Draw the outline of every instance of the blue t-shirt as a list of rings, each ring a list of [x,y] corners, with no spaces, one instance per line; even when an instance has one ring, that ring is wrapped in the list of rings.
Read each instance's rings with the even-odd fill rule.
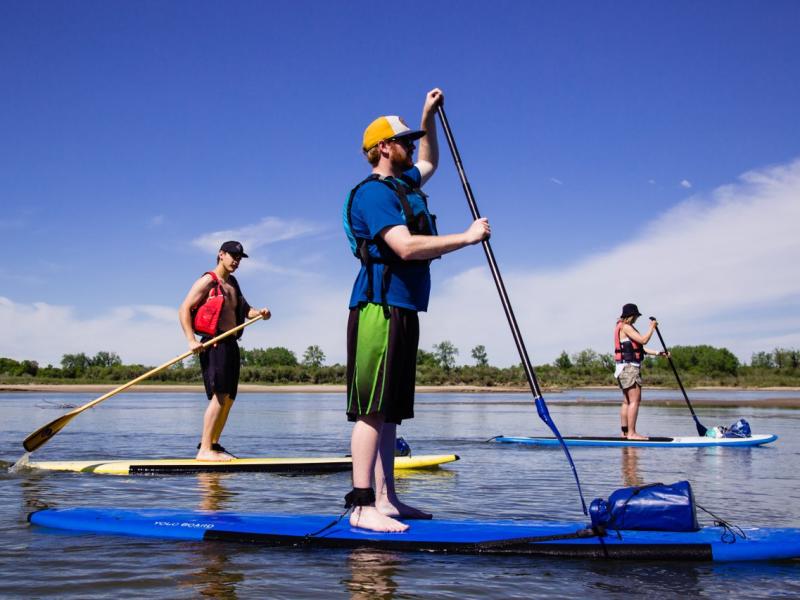
[[[388,227],[406,224],[403,208],[397,194],[385,184],[378,181],[369,181],[361,186],[354,195],[351,210],[351,225],[353,234],[357,237],[373,240],[377,238],[382,230]],[[430,292],[430,273],[428,261],[400,261],[399,264],[392,264],[390,268],[391,275],[386,295],[386,303],[391,306],[420,311],[427,311]],[[369,301],[367,296],[368,280],[366,268],[362,265],[355,281],[350,299],[349,307],[353,308]],[[373,293],[372,302],[383,303],[381,281],[386,265],[373,263]],[[408,193],[406,197],[415,215],[425,210],[425,202],[418,194]],[[413,167],[404,173],[419,186],[422,177],[417,167]],[[371,256],[377,257],[381,256],[376,244],[370,243],[368,247]],[[399,180],[395,180],[396,185],[404,185]]]

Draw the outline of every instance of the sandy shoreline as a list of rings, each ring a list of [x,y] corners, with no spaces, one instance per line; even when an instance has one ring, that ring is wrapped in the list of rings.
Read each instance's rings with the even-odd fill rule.
[[[747,407],[770,408],[800,408],[800,388],[756,388],[752,389],[713,387],[703,387],[696,390],[733,391],[757,391],[761,392],[780,391],[797,392],[796,397],[770,397],[755,399],[692,399],[692,405],[696,407]],[[117,386],[105,384],[0,384],[0,394],[16,392],[41,393],[75,393],[103,395]],[[344,385],[276,385],[242,384],[239,388],[240,393],[287,393],[310,394],[315,393],[344,394],[346,390]],[[420,393],[478,393],[482,394],[503,393],[519,394],[521,398],[510,402],[515,404],[529,402],[530,392],[527,388],[510,387],[452,386],[417,386],[416,391]],[[194,384],[141,384],[124,391],[124,393],[187,393],[200,394],[204,392],[203,386]],[[603,406],[614,406],[619,403],[614,400],[575,400],[563,401],[559,400],[559,390],[546,390],[544,394],[548,404],[557,405],[561,404]],[[687,407],[679,390],[675,389],[675,399],[648,400],[645,395],[644,402],[652,406]],[[616,390],[614,386],[582,388],[589,390]]]

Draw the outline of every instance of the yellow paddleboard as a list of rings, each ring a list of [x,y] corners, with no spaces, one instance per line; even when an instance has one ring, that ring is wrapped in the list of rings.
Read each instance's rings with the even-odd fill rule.
[[[224,462],[208,461],[200,461],[193,459],[134,459],[31,462],[28,466],[32,468],[55,471],[68,471],[115,475],[192,473],[205,472],[271,472],[294,473],[320,473],[350,470],[352,462],[350,457],[310,458],[239,458]],[[395,469],[417,469],[436,468],[443,464],[459,460],[458,455],[426,455],[395,457]]]

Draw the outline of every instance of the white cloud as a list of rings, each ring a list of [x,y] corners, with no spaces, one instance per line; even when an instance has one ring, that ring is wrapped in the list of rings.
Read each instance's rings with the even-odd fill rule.
[[[680,186],[684,188],[689,189],[693,187],[691,182],[687,179],[683,179],[680,183]]]
[[[178,320],[176,307],[152,305],[118,306],[90,318],[80,318],[73,307],[42,303],[20,304],[0,295],[0,327],[7,333],[0,337],[0,356],[36,360],[42,365],[59,365],[63,354],[82,352],[92,355],[101,350],[113,351],[119,354],[125,363],[160,364],[185,352],[187,348]],[[316,344],[322,347],[330,363],[345,361],[344,335],[347,317],[346,304],[347,298],[340,289],[325,287],[323,282],[301,282],[301,288],[295,288],[296,299],[267,323],[256,323],[246,330],[243,345],[248,348],[257,347],[284,346],[294,351],[299,358],[309,345]]]
[[[166,222],[166,217],[163,215],[156,215],[151,217],[148,224],[151,227],[158,227],[162,225]]]
[[[8,298],[0,297],[0,326],[5,333],[0,338],[0,356],[37,360],[43,365],[49,363],[58,365],[63,354],[81,352],[92,354],[102,350],[118,352],[124,362],[151,364],[164,362],[186,350],[177,319],[176,308],[153,305],[119,306],[90,318],[78,318],[73,307],[54,305],[41,302],[30,304],[15,303]]]
[[[264,217],[259,222],[237,228],[217,231],[201,235],[193,240],[192,244],[210,254],[216,253],[223,242],[230,240],[236,240],[241,242],[249,258],[243,262],[240,268],[243,273],[261,271],[301,277],[306,276],[306,270],[280,266],[269,260],[267,253],[262,250],[256,257],[254,251],[269,245],[323,232],[325,228],[318,224],[300,219],[288,220],[272,217]]]
[[[707,344],[727,347],[746,360],[752,352],[780,346],[800,347],[800,280],[797,267],[800,245],[795,226],[800,220],[800,160],[787,165],[749,172],[732,185],[721,187],[706,197],[696,196],[654,219],[622,245],[556,270],[501,270],[533,364],[551,362],[563,349],[570,353],[589,347],[601,352],[609,352],[613,325],[623,303],[635,301],[646,315],[658,315],[665,338],[669,345]],[[186,350],[174,307],[153,305],[116,307],[90,318],[80,318],[72,307],[44,303],[20,304],[0,296],[0,356],[58,363],[63,353],[115,350],[126,361],[159,364]],[[285,346],[300,354],[310,344],[320,344],[330,363],[345,361],[346,304],[351,282],[309,273],[306,277],[283,281],[282,287],[247,281],[248,297],[257,303],[263,293],[275,316],[270,322],[252,326],[245,335],[245,347]],[[448,338],[460,349],[459,359],[469,363],[471,347],[485,344],[491,363],[506,366],[519,360],[488,269],[483,267],[448,275],[446,260],[433,263],[434,291],[429,314],[422,314],[422,347],[429,350],[433,344]],[[195,240],[196,246],[215,250],[225,238],[241,239],[247,249],[313,232],[313,224],[266,219],[249,228],[220,232]],[[535,247],[532,239],[519,253],[558,251]]]
[[[301,219],[289,220],[280,219],[275,217],[264,217],[260,222],[233,229],[223,230],[204,234],[193,240],[192,244],[208,252],[213,253],[217,251],[222,243],[229,240],[239,240],[248,254],[254,249],[281,241],[285,241],[319,232],[323,229],[318,225]]]
[[[800,254],[800,239],[795,230],[800,217],[800,160],[788,165],[745,173],[736,184],[719,188],[707,198],[693,198],[652,221],[639,236],[607,252],[592,256],[559,271],[508,272],[503,275],[533,363],[551,362],[564,348],[570,353],[589,347],[601,352],[608,352],[613,324],[624,302],[636,302],[647,317],[652,313],[659,317],[667,344],[707,344],[727,347],[746,360],[752,351],[769,350],[776,345],[800,347],[800,317],[796,316],[800,298],[797,258]],[[485,267],[454,275],[440,284],[431,304],[431,313],[423,327],[422,344],[424,348],[448,338],[461,349],[463,359],[476,344],[484,344],[494,364],[509,364],[519,361],[493,283]]]
[[[553,183],[559,185],[563,185],[563,181],[554,177],[551,177],[549,180]]]

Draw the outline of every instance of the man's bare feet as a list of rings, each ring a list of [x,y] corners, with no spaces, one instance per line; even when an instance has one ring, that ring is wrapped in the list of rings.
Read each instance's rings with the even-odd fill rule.
[[[407,505],[397,500],[393,502],[388,501],[382,502],[378,502],[376,505],[380,513],[389,517],[407,519],[416,519],[427,520],[432,519],[433,515]]]
[[[629,433],[627,437],[627,439],[632,440],[646,440],[650,439],[646,436],[643,436],[639,434],[634,432],[635,433]]]
[[[225,453],[222,453],[211,450],[201,450],[196,454],[196,460],[204,461],[223,462],[230,461],[233,457]]]
[[[410,526],[383,514],[374,506],[362,506],[354,508],[350,516],[350,522],[351,526],[379,532],[402,532],[407,530]]]

